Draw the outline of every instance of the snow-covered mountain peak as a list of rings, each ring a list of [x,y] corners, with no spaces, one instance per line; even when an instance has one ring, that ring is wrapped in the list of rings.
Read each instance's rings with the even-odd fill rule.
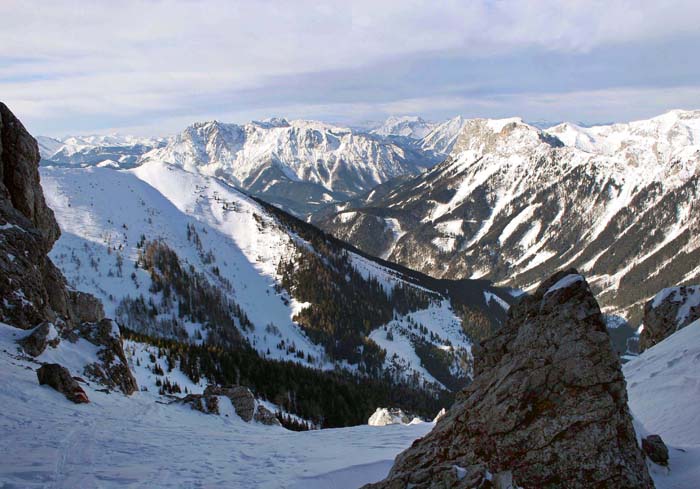
[[[466,121],[462,116],[456,116],[434,127],[431,132],[422,139],[420,145],[423,150],[428,151],[432,151],[441,154],[449,154],[453,147],[458,136]]]
[[[428,135],[435,126],[435,124],[426,121],[418,116],[410,116],[389,116],[382,125],[372,130],[371,133],[383,136],[401,136],[416,139],[421,139]]]
[[[408,154],[399,146],[371,135],[356,133],[349,129],[318,121],[304,120],[268,119],[243,125],[221,123],[216,121],[193,124],[180,134],[172,138],[166,146],[147,153],[140,162],[161,161],[208,175],[221,177],[249,191],[265,193],[270,199],[270,193],[287,201],[293,198],[305,198],[303,205],[331,201],[338,192],[351,197],[391,178],[409,173],[417,173],[421,168],[419,158]],[[281,182],[296,182],[305,186],[297,197],[287,188],[277,188]]]
[[[560,124],[546,130],[546,132],[559,138],[564,144],[587,152],[623,160],[626,166],[654,168],[667,165],[678,160],[696,159],[700,148],[700,110],[673,110],[650,119],[607,125],[584,127],[569,123]]]
[[[471,119],[465,121],[452,150],[451,155],[453,159],[460,159],[466,152],[470,158],[479,157],[486,154],[492,155],[504,155],[521,154],[541,149],[545,150],[554,147],[563,146],[560,140],[544,133],[535,127],[525,123],[520,117],[501,119]]]

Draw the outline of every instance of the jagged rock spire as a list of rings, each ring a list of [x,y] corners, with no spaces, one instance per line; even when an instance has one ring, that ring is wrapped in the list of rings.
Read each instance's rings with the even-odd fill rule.
[[[599,307],[584,278],[574,269],[557,273],[543,282],[533,295],[525,297],[509,310],[509,318],[502,329],[475,351],[475,381],[459,395],[455,404],[430,433],[399,455],[387,479],[368,488],[498,487],[547,488],[653,488],[641,450],[638,446],[627,405],[626,387],[618,359],[612,350]]]

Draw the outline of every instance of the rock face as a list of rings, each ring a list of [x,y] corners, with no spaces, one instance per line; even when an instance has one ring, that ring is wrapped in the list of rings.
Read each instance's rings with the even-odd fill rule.
[[[254,416],[255,421],[265,425],[282,426],[278,418],[268,409],[265,406],[259,405],[256,409]]]
[[[88,403],[89,399],[84,391],[65,367],[55,364],[45,364],[37,370],[37,377],[41,385],[48,385],[59,392],[63,393],[65,397],[75,403]]]
[[[30,334],[19,342],[26,353],[32,356],[39,356],[49,345],[54,347],[61,341],[53,324],[48,322],[43,322],[33,330],[31,334]]]
[[[36,141],[4,104],[0,103],[0,223],[0,296],[0,320],[17,327],[29,329],[44,321],[50,321],[55,323],[59,320],[73,326],[85,321],[98,321],[105,316],[98,300],[88,294],[68,290],[63,276],[46,255],[61,233],[52,211],[45,203],[38,172],[39,152]]]
[[[236,412],[244,421],[248,422],[253,419],[255,412],[255,399],[253,394],[247,387],[237,386],[226,387],[210,385],[204,390],[204,396],[224,396],[229,398]]]
[[[89,377],[109,388],[121,390],[124,394],[129,395],[138,390],[138,385],[130,370],[124,353],[119,329],[116,323],[109,319],[103,319],[95,323],[83,323],[73,331],[91,343],[99,347],[97,354],[98,361],[86,366],[85,371]]]
[[[613,353],[599,307],[585,280],[574,269],[558,273],[542,283],[532,296],[527,296],[510,309],[508,321],[497,334],[475,350],[475,380],[458,397],[454,405],[427,436],[417,441],[398,457],[387,479],[368,488],[508,487],[508,483],[525,488],[653,488],[642,453],[638,446],[627,405],[626,387],[617,356]]]
[[[46,255],[61,233],[52,211],[46,204],[40,183],[38,168],[40,157],[37,142],[4,104],[0,103],[0,321],[22,329],[37,328],[21,342],[26,353],[35,356],[40,355],[48,345],[55,346],[60,337],[75,340],[80,336],[100,347],[98,362],[86,367],[86,373],[109,387],[118,387],[128,395],[136,390],[136,383],[126,363],[118,328],[110,320],[105,320],[102,304],[91,295],[68,289],[64,277]]]
[[[649,458],[650,460],[659,465],[667,466],[669,461],[669,452],[667,447],[659,435],[650,435],[642,440],[642,448],[644,452]]]
[[[646,303],[644,310],[643,329],[640,335],[639,344],[640,352],[648,349],[666,338],[673,333],[681,329],[700,318],[700,285],[694,286],[682,286],[663,289],[652,299]]]

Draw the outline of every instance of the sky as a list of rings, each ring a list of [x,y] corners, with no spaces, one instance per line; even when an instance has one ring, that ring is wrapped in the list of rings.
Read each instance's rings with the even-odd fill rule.
[[[165,135],[178,132],[192,122],[213,119],[240,123],[274,116],[317,119],[348,125],[360,125],[392,115],[419,115],[431,121],[461,115],[467,117],[521,117],[529,121],[600,123],[648,118],[674,108],[700,109],[700,2],[696,0],[633,1],[621,0],[450,0],[198,1],[0,1],[0,100],[11,108],[33,134],[53,136],[117,132],[141,135]]]

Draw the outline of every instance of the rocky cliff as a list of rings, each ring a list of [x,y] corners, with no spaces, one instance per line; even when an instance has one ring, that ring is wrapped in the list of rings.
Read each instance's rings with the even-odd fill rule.
[[[508,319],[502,330],[475,350],[476,376],[473,383],[459,394],[454,405],[429,434],[398,456],[387,479],[368,488],[509,487],[534,488],[653,488],[642,453],[637,444],[627,403],[626,387],[618,359],[612,350],[599,307],[584,278],[573,269],[557,273],[542,283],[534,294],[526,297],[510,309]]]
[[[0,297],[0,321],[22,329],[35,329],[21,341],[25,352],[35,357],[63,338],[74,342],[79,336],[99,347],[97,361],[87,367],[85,374],[111,387],[118,387],[128,395],[136,389],[136,383],[126,364],[118,329],[110,320],[105,319],[101,303],[91,295],[69,289],[63,276],[46,255],[61,233],[51,209],[46,205],[40,183],[38,168],[40,157],[37,143],[6,105],[0,103]]]
[[[653,298],[645,304],[643,324],[645,328],[641,331],[639,342],[641,352],[660,342],[672,334],[700,318],[700,285],[696,286],[682,286],[663,289]]]

